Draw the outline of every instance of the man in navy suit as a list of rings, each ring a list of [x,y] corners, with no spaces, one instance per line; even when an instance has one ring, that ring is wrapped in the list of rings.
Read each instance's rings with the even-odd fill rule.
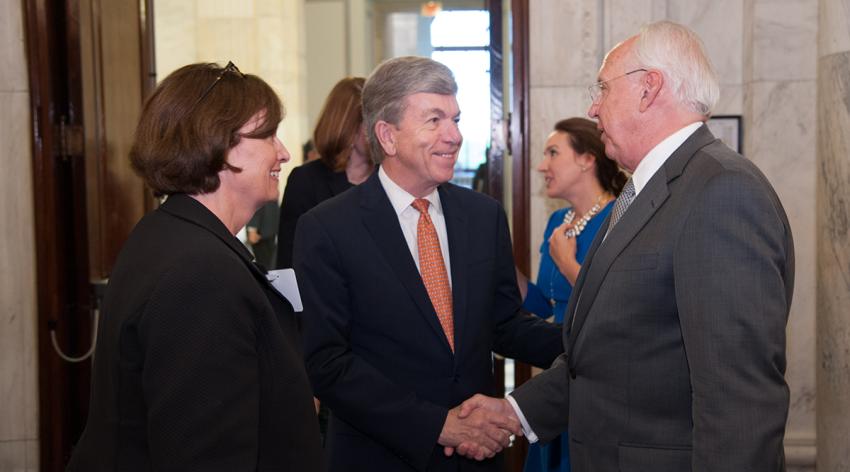
[[[474,406],[521,415],[529,440],[549,440],[569,424],[571,466],[578,471],[785,471],[783,439],[790,398],[785,380],[785,329],[793,292],[794,262],[792,234],[783,207],[767,179],[753,164],[713,137],[705,124],[718,97],[717,79],[698,37],[687,28],[667,21],[648,25],[608,53],[590,92],[592,102],[588,114],[599,121],[607,153],[633,174],[588,252],[568,307],[575,320],[564,332],[566,351],[551,367],[501,400],[476,397],[463,406],[464,414]]]
[[[426,58],[402,57],[383,62],[369,77],[363,91],[363,105],[372,154],[381,167],[366,182],[314,208],[300,219],[295,238],[294,260],[305,308],[303,317],[305,357],[316,396],[332,410],[328,441],[330,468],[334,471],[497,471],[502,463],[497,452],[508,443],[510,434],[520,432],[519,423],[507,417],[490,418],[483,412],[459,419],[456,406],[475,393],[495,393],[491,352],[545,367],[562,351],[559,328],[519,311],[521,302],[515,277],[506,213],[493,198],[450,184],[462,139],[458,126],[457,85],[446,66]],[[453,453],[453,448],[462,443],[473,444],[474,461]]]

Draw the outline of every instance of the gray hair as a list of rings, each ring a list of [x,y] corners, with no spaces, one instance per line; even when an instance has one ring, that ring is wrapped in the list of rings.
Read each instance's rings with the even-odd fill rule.
[[[379,165],[383,159],[384,153],[375,133],[375,126],[378,121],[384,121],[395,125],[399,124],[406,105],[406,97],[418,93],[432,93],[444,95],[457,95],[457,85],[450,69],[444,65],[429,58],[410,56],[391,58],[378,65],[368,78],[362,91],[363,120],[367,127],[367,134],[371,149],[372,159]]]
[[[660,70],[681,103],[700,115],[709,117],[719,97],[719,88],[717,76],[705,51],[702,41],[693,31],[682,25],[668,21],[659,21],[642,27],[633,50],[640,67]]]

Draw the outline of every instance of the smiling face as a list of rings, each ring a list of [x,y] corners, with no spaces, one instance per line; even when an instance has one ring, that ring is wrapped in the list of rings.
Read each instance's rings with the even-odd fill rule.
[[[453,177],[454,169],[462,139],[458,126],[460,112],[455,96],[429,93],[417,93],[407,97],[403,114],[398,126],[381,121],[376,124],[378,138],[386,156],[381,165],[392,180],[408,192],[417,197],[425,197],[439,185],[448,181]]]
[[[605,146],[606,154],[626,169],[633,171],[642,156],[634,156],[630,154],[633,138],[640,134],[639,117],[640,91],[640,78],[644,76],[643,73],[625,75],[636,68],[630,59],[635,38],[631,38],[615,48],[606,56],[598,76],[598,81],[604,82],[599,99],[593,102],[588,111],[588,117],[597,119],[599,128],[602,132],[601,138]]]
[[[228,165],[241,169],[241,173],[227,169],[221,172],[222,187],[227,187],[236,194],[244,198],[246,203],[258,208],[266,202],[278,199],[279,189],[279,175],[282,163],[289,161],[291,155],[275,134],[264,138],[252,138],[244,136],[257,128],[263,122],[264,116],[262,112],[254,115],[239,131],[241,137],[239,143],[228,151],[227,159]]]
[[[544,158],[537,167],[538,171],[542,173],[545,181],[547,197],[554,198],[569,199],[571,190],[575,190],[584,173],[591,170],[592,157],[577,154],[569,142],[570,137],[566,132],[556,131],[550,134],[546,142],[544,150]]]

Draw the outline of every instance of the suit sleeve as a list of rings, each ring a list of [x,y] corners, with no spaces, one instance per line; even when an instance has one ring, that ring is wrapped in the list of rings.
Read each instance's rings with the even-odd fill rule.
[[[793,284],[793,245],[784,212],[767,184],[756,175],[726,171],[713,176],[698,194],[675,250],[674,271],[676,298],[692,385],[693,449],[693,471],[736,470],[779,470],[784,430],[788,409],[789,393],[785,380],[785,331]]]
[[[516,359],[543,368],[548,367],[558,355],[564,351],[561,335],[561,325],[546,322],[540,318],[520,310],[521,300],[517,284],[510,237],[505,214],[501,207],[496,206],[498,222],[497,269],[495,284],[493,321],[494,325],[494,351],[504,356]]]
[[[553,312],[552,306],[542,290],[535,284],[529,281],[527,283],[526,294],[527,294],[522,306],[523,309],[541,318],[546,319],[552,316]]]
[[[510,394],[514,399],[528,422],[530,427],[541,442],[548,442],[567,429],[569,416],[569,378],[567,365],[566,354],[561,354],[553,363],[551,367],[531,379],[516,389]]]
[[[246,471],[256,469],[258,445],[259,381],[254,314],[258,309],[243,282],[234,275],[233,265],[212,256],[206,260],[193,260],[176,268],[163,278],[149,300],[140,319],[138,336],[144,356],[144,369],[141,386],[148,409],[148,438],[153,469],[160,471]]]
[[[313,199],[314,191],[310,184],[310,180],[301,168],[297,167],[292,170],[287,180],[281,205],[278,231],[277,268],[293,268],[293,247],[296,228],[300,217],[318,203]]]
[[[425,470],[447,416],[447,409],[418,398],[414,392],[393,382],[362,358],[352,351],[350,344],[350,329],[357,321],[351,307],[351,300],[345,272],[332,239],[314,213],[307,213],[300,218],[295,240],[295,267],[304,304],[304,339],[306,364],[316,396],[328,405],[335,415],[344,421],[357,427],[359,431],[391,450],[417,470]]]

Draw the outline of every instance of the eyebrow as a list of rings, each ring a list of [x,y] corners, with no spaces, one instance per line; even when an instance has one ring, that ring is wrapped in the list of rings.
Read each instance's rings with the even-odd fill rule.
[[[448,115],[443,109],[436,107],[424,111],[423,116],[427,116],[432,114],[436,114],[437,115],[441,118],[448,116]],[[459,110],[458,113],[452,118],[457,118],[462,114]]]

